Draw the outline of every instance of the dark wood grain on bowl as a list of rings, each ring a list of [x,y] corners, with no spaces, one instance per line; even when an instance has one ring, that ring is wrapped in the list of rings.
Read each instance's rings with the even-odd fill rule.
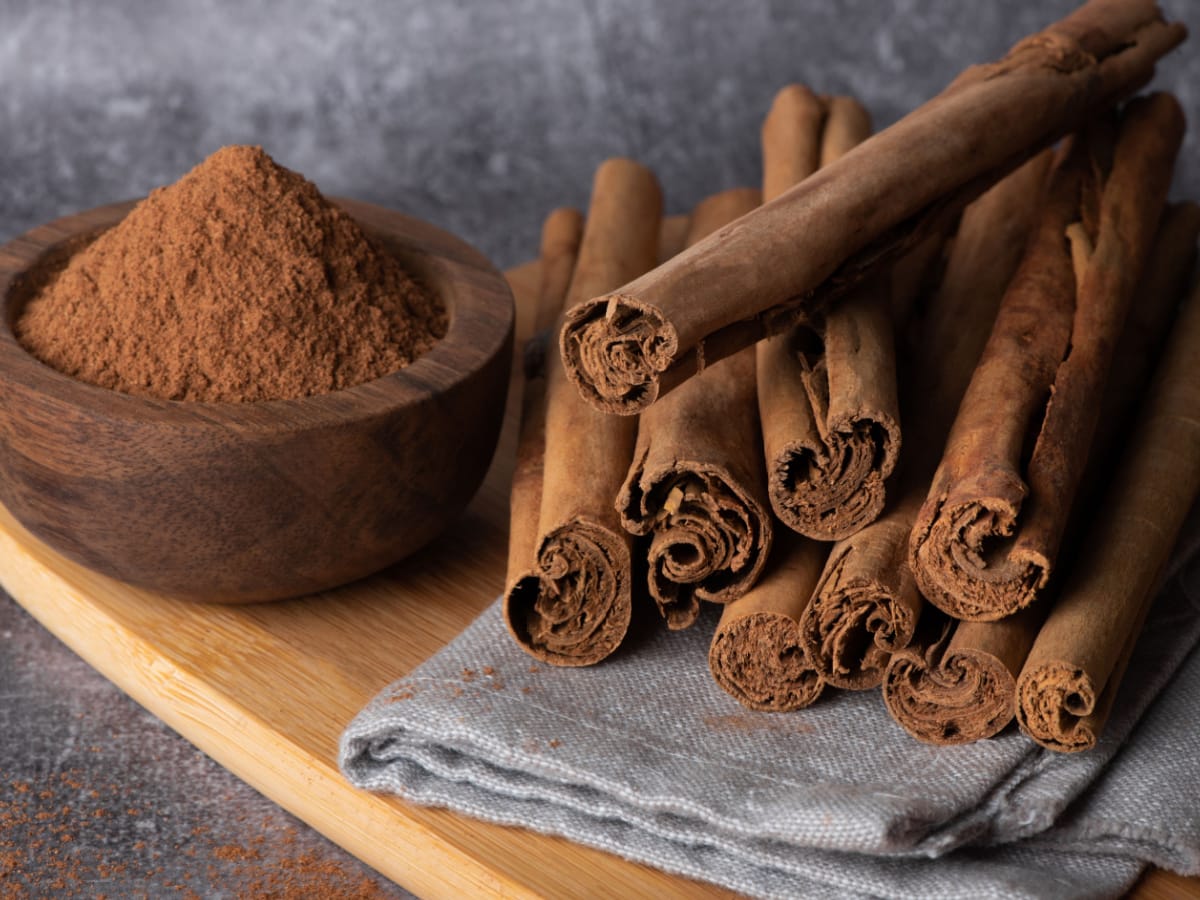
[[[511,294],[502,276],[474,249],[431,225],[368,204],[339,199],[342,206],[383,242],[449,309],[447,336],[408,368],[350,389],[304,399],[250,403],[183,403],[135,397],[82,383],[43,364],[26,352],[13,336],[13,322],[42,264],[52,263],[57,247],[117,223],[133,204],[104,207],[55,221],[0,247],[0,290],[5,310],[0,329],[0,499],[29,530],[65,555],[106,574],[178,597],[225,602],[251,602],[315,592],[367,575],[412,553],[445,528],[474,494],[492,457],[502,416],[511,350],[513,315]]]

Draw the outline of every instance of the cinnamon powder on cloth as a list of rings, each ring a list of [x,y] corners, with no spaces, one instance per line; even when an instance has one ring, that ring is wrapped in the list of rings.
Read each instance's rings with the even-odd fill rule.
[[[260,147],[228,146],[215,153],[174,184],[154,191],[120,222],[74,256],[64,270],[32,299],[16,324],[17,337],[29,352],[49,365],[80,380],[122,392],[183,401],[254,401],[297,398],[346,388],[398,370],[415,360],[445,334],[448,316],[442,304],[409,276],[392,256],[302,176],[276,163]]]

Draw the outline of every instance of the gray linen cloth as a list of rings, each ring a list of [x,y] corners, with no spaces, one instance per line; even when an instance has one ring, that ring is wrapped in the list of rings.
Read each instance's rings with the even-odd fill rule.
[[[933,748],[910,739],[890,719],[877,692],[833,692],[808,710],[789,714],[750,713],[714,685],[705,658],[717,610],[683,633],[655,630],[593,669],[557,669],[533,663],[508,637],[496,602],[443,651],[381,693],[349,726],[343,736],[340,764],[353,784],[496,822],[557,834],[628,858],[754,895],[821,897],[1112,897],[1128,889],[1147,861],[1186,873],[1200,873],[1200,655],[1191,652],[1200,635],[1200,558],[1173,567],[1142,634],[1106,732],[1093,752],[1068,756],[1043,751],[1011,728],[995,739],[963,747]],[[1195,515],[1175,560],[1188,559],[1200,533]]]

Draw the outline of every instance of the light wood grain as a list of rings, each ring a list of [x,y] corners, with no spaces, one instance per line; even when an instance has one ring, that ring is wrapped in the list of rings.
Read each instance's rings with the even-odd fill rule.
[[[1128,895],[1131,900],[1189,900],[1189,898],[1200,898],[1200,877],[1186,877],[1159,869],[1150,869],[1143,876]]]
[[[158,717],[254,787],[392,879],[424,897],[733,897],[727,890],[676,877],[553,837],[492,825],[352,789],[336,769],[336,746],[341,729],[372,696],[448,642],[501,591],[505,560],[506,493],[514,443],[512,392],[500,448],[481,491],[449,534],[410,559],[370,579],[325,594],[271,604],[227,607],[182,603],[134,589],[65,560],[27,533],[0,508],[0,583],[26,609],[80,655]],[[1140,883],[1133,896],[1147,899],[1200,895],[1200,882],[1154,871]],[[508,273],[518,300],[531,296],[537,281],[536,266],[525,265]],[[525,333],[524,304],[518,303],[518,334]]]

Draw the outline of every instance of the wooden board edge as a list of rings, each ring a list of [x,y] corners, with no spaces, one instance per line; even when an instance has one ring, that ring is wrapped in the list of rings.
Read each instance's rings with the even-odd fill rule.
[[[533,898],[542,896],[492,869],[411,817],[401,801],[358,790],[345,781],[333,762],[315,757],[293,742],[281,740],[276,732],[185,669],[178,666],[142,638],[89,603],[83,591],[67,579],[41,565],[13,536],[0,529],[0,553],[7,562],[0,574],[0,585],[19,605],[85,661],[160,720],[242,780],[387,877],[424,897],[494,896],[508,898]],[[382,837],[396,835],[398,828],[404,837],[405,854]],[[41,599],[35,604],[21,599],[35,596]]]
[[[1144,871],[1142,876],[1128,894],[1129,900],[1187,900],[1187,898],[1200,898],[1200,876],[1186,876],[1151,866]]]
[[[137,605],[125,600],[113,605],[95,599],[104,591],[124,587],[63,559],[25,531],[0,506],[0,589],[85,661],[167,725],[236,776],[389,879],[425,897],[587,898],[598,884],[612,884],[622,896],[664,898],[741,896],[714,885],[688,879],[562,837],[499,825],[448,810],[411,804],[395,796],[356,789],[340,775],[334,756],[278,730],[233,694],[206,680],[206,669],[172,654],[139,631],[141,616],[128,617]]]

